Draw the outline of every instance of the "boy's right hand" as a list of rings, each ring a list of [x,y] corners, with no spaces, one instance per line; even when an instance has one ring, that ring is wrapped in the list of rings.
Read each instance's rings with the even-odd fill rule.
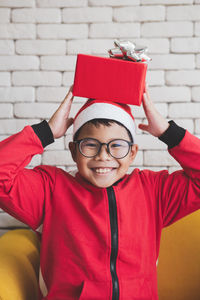
[[[73,85],[72,85],[69,90],[66,96],[59,107],[54,114],[53,114],[48,123],[50,127],[53,134],[55,140],[56,139],[62,137],[70,126],[71,126],[73,122],[73,118],[69,118],[69,114],[70,112],[71,106],[73,99],[74,98],[72,93],[73,87]]]

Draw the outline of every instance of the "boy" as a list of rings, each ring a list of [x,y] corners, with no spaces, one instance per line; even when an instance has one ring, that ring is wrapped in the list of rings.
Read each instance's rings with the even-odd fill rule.
[[[169,152],[184,168],[169,175],[167,171],[155,172],[135,169],[130,175],[125,174],[137,153],[138,147],[135,143],[135,128],[133,117],[128,106],[102,101],[89,100],[82,108],[73,120],[68,118],[73,97],[71,88],[68,94],[48,123],[44,121],[39,124],[25,127],[23,131],[10,137],[0,143],[0,207],[35,230],[42,226],[40,264],[40,299],[57,300],[71,299],[93,300],[97,299],[128,300],[157,300],[156,262],[158,257],[161,232],[162,228],[169,225],[188,214],[200,208],[200,140],[178,126],[172,121],[168,122],[156,111],[147,90],[143,97],[143,106],[149,124],[140,124],[139,128],[159,138],[168,145]],[[72,123],[74,123],[74,140],[69,145],[72,156],[78,167],[78,172],[73,176],[58,168],[47,166],[39,166],[31,170],[24,168],[35,154],[42,153],[45,146],[63,135]]]

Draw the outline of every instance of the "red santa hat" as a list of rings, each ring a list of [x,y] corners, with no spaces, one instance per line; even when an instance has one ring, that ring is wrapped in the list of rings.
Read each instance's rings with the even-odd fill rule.
[[[74,119],[73,128],[73,137],[75,134],[85,123],[94,119],[108,119],[120,122],[121,124],[127,128],[130,132],[134,142],[135,140],[135,121],[130,108],[127,104],[118,103],[104,100],[90,99],[87,100],[87,101],[81,108],[76,115]]]

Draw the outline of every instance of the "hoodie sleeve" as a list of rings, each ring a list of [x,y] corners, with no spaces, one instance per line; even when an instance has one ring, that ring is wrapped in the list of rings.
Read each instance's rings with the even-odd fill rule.
[[[200,208],[200,139],[196,137],[187,131],[173,123],[164,134],[160,139],[165,139],[165,141],[168,145],[168,153],[179,163],[182,168],[182,170],[174,172],[170,174],[166,171],[161,171],[157,177],[156,175],[156,201],[159,200],[159,212],[162,219],[163,227],[167,226]]]
[[[9,137],[1,142],[0,143],[0,207],[11,215],[29,226],[35,230],[42,223],[45,209],[47,209],[49,198],[51,197],[51,193],[53,189],[55,178],[55,168],[51,167],[42,170],[41,168],[29,169],[25,168],[29,163],[34,155],[43,153],[44,149],[43,144],[44,146],[52,141],[52,137],[49,131],[49,135],[51,138],[46,137],[45,143],[43,143],[41,137],[45,135],[44,130],[37,128],[38,136],[31,126],[26,126],[22,131]],[[45,127],[44,122],[41,126]]]

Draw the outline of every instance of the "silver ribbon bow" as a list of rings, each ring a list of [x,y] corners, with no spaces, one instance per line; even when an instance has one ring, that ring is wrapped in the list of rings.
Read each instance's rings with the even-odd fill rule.
[[[134,61],[135,62],[142,62],[147,63],[152,60],[151,59],[146,53],[148,52],[148,48],[145,46],[137,46],[133,43],[129,41],[122,41],[114,40],[114,44],[116,47],[117,48],[109,49],[108,52],[110,57]]]

